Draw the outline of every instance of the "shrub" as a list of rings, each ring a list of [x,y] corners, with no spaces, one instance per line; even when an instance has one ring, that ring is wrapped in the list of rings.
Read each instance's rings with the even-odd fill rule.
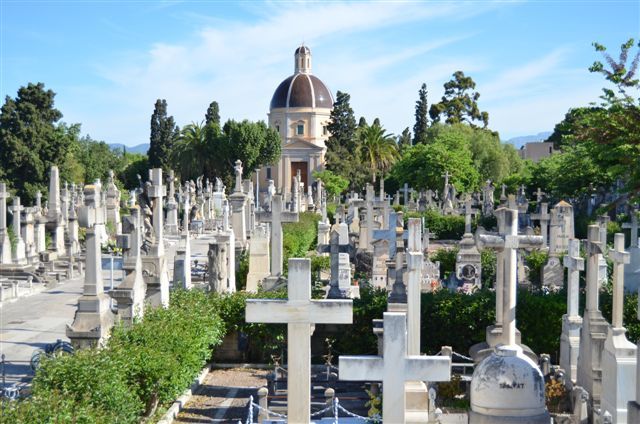
[[[296,258],[305,257],[308,251],[315,248],[317,239],[317,223],[321,216],[313,212],[304,212],[299,214],[299,222],[293,223],[283,223],[283,260],[286,268],[289,258]]]
[[[425,225],[429,230],[435,234],[437,239],[460,240],[464,234],[465,220],[464,216],[442,215],[438,212],[433,210],[428,210],[423,213],[425,220]]]
[[[482,287],[491,288],[495,287],[496,276],[497,256],[495,252],[489,249],[481,250],[481,277]]]
[[[535,286],[540,287],[542,284],[542,279],[543,267],[547,262],[549,257],[547,252],[540,250],[533,250],[525,256],[525,262],[529,269],[529,281]]]
[[[450,249],[444,248],[437,249],[430,257],[431,261],[435,262],[440,261],[440,274],[443,279],[448,279],[450,274],[455,271],[455,266],[457,255],[459,251],[459,248],[455,247]]]

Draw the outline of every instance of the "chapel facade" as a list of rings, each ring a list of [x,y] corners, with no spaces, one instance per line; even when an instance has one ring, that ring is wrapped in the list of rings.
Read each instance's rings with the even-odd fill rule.
[[[294,52],[294,74],[282,81],[276,89],[271,100],[268,116],[268,125],[279,133],[282,144],[281,158],[276,165],[263,167],[260,177],[261,181],[260,185],[265,188],[268,180],[273,180],[277,191],[284,194],[285,198],[291,193],[293,180],[299,170],[305,191],[314,181],[311,172],[323,169],[326,149],[325,141],[330,137],[327,127],[334,101],[332,93],[322,81],[312,74],[312,56],[309,47],[301,45]]]

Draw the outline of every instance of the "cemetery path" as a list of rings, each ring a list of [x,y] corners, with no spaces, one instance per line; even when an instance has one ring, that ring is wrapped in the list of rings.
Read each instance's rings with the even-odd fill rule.
[[[28,297],[20,298],[14,302],[5,304],[0,309],[0,354],[5,354],[6,366],[6,385],[10,386],[17,382],[28,382],[33,377],[29,362],[32,354],[35,350],[59,339],[68,341],[65,332],[66,325],[71,323],[76,309],[77,299],[82,294],[83,276],[66,281],[62,284]]]

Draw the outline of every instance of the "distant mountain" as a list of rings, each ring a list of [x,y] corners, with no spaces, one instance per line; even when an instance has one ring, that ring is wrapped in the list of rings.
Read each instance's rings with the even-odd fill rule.
[[[128,153],[138,153],[147,154],[147,152],[149,148],[149,144],[147,143],[141,144],[134,146],[127,146],[123,144],[119,143],[108,143],[109,147],[113,150],[120,150],[124,147]]]
[[[535,135],[530,135],[515,137],[508,140],[506,142],[511,144],[518,149],[525,145],[526,143],[531,142],[537,142],[546,140],[553,132],[547,131],[546,132],[542,132]]]

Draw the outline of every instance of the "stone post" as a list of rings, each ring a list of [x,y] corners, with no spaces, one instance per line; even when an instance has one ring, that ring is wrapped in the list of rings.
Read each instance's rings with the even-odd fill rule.
[[[4,182],[0,182],[0,265],[10,264],[12,255],[11,252],[11,246],[8,234],[6,220],[6,213],[7,209],[6,200],[9,196]]]
[[[20,198],[17,196],[13,196],[13,206],[9,208],[13,215],[13,231],[16,238],[16,242],[15,251],[13,251],[12,259],[15,264],[24,264],[26,261],[26,252],[24,240],[23,241],[21,230],[21,214],[24,208],[20,203]]]
[[[563,265],[568,270],[567,291],[567,313],[562,317],[563,324],[562,329],[560,355],[560,366],[565,370],[566,374],[569,378],[570,382],[575,383],[577,379],[577,365],[580,342],[580,331],[582,324],[582,318],[579,314],[579,272],[584,270],[584,260],[579,256],[580,250],[580,241],[572,238],[569,242],[569,247],[568,254],[564,256]]]

